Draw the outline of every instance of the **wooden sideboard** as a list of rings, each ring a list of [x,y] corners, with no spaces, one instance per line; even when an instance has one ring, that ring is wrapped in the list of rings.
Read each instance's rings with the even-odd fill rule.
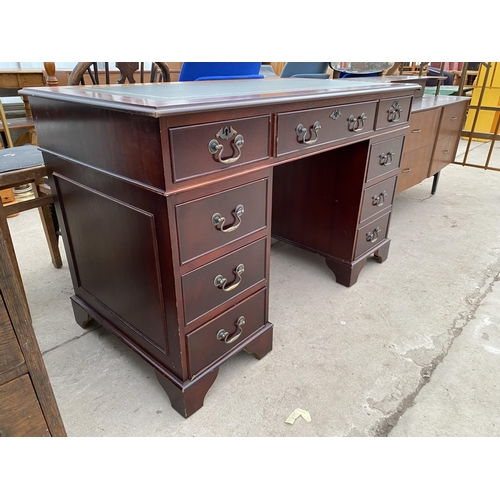
[[[0,230],[0,437],[66,436],[64,427],[32,326],[28,307],[23,292],[14,272],[3,237]]]
[[[186,418],[202,406],[205,395],[217,377],[219,365],[243,349],[260,359],[272,349],[272,325],[268,317],[271,235],[324,256],[339,283],[352,286],[368,258],[374,255],[380,263],[388,257],[391,210],[414,92],[420,90],[420,86],[343,80],[272,79],[261,80],[25,89],[21,92],[29,97],[62,231],[75,293],[71,298],[77,322],[84,327],[92,317],[152,365],[175,410]]]
[[[410,120],[410,128],[407,135],[396,192],[399,193],[418,184],[427,178],[435,176],[431,193],[435,194],[440,171],[447,165],[454,162],[470,98],[466,97],[440,96],[425,95],[421,99],[414,99]]]

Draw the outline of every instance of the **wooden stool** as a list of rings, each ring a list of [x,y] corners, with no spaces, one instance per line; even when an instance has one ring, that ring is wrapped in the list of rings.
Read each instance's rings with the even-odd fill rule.
[[[24,201],[18,200],[16,204],[5,205],[0,197],[0,228],[3,234],[12,263],[22,289],[24,290],[15,252],[8,225],[7,217],[34,208],[38,208],[48,245],[53,265],[57,268],[63,267],[58,245],[58,237],[52,216],[50,206],[53,202],[53,196],[43,189],[44,178],[47,174],[42,155],[36,146],[26,145],[0,150],[0,191],[25,184],[31,184],[35,198]]]

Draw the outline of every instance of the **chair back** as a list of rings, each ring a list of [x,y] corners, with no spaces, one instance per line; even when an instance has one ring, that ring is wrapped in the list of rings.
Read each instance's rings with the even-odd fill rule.
[[[169,67],[166,62],[153,62],[147,69],[144,62],[117,62],[114,63],[120,74],[116,83],[123,84],[127,83],[132,84],[136,83],[136,79],[138,79],[138,83],[171,82]],[[91,85],[108,84],[113,83],[111,76],[112,72],[108,62],[101,63],[93,62],[79,62],[73,70],[68,79],[68,85]]]
[[[287,62],[283,68],[280,76],[281,78],[300,77],[316,77],[312,75],[327,75],[329,76],[327,72],[329,67],[328,62]],[[325,78],[328,76],[324,76]]]
[[[263,75],[259,74],[261,66],[261,62],[184,62],[181,68],[179,79],[180,82],[185,81],[216,80],[248,79],[263,78]]]

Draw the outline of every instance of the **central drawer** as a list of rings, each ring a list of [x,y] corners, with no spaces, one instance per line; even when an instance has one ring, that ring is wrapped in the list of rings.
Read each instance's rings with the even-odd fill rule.
[[[241,342],[266,325],[266,290],[261,290],[233,308],[204,325],[187,336],[190,375],[193,376],[200,371],[238,346]]]
[[[221,192],[216,194],[178,205],[175,208],[178,231],[180,260],[183,264],[195,258],[266,227],[267,223],[267,211],[268,179],[263,179],[255,182]]]
[[[241,294],[246,290],[260,282],[264,282],[266,278],[267,246],[267,238],[262,238],[240,249],[195,270],[182,276],[182,285],[185,314],[185,320],[186,326],[208,312],[225,303],[234,297]]]
[[[377,101],[371,101],[362,103],[286,113],[278,113],[277,118],[277,156],[319,145],[374,131],[374,127],[377,107]]]

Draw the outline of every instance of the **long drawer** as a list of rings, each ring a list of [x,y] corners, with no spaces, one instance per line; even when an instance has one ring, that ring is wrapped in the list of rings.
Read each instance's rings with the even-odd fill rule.
[[[267,209],[268,179],[264,179],[192,201],[177,205],[175,209],[178,232],[180,259],[182,264],[195,258],[266,227],[267,221]]]
[[[269,154],[270,128],[270,115],[261,116],[229,121],[173,128],[170,129],[170,145],[172,161],[173,178],[174,182],[183,180],[268,158]]]
[[[390,216],[390,212],[383,216],[369,223],[358,229],[357,240],[355,252],[355,258],[356,258],[373,248],[387,236]]]
[[[267,238],[262,238],[240,249],[182,276],[182,284],[186,325],[245,291],[260,282],[265,283],[267,257],[266,252]]]
[[[377,104],[376,100],[363,103],[316,109],[277,114],[277,156],[319,145],[374,131]]]
[[[266,324],[266,290],[261,290],[247,299],[188,335],[187,339],[190,375],[192,376],[223,356],[236,347],[244,340]]]

